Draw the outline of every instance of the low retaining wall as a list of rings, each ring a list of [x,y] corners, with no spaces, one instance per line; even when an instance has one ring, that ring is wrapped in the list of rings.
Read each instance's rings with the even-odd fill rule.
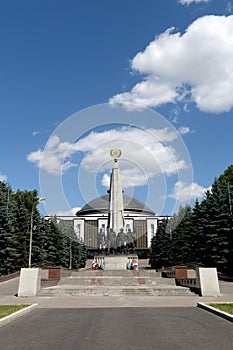
[[[197,293],[202,296],[219,296],[220,292],[217,272],[217,268],[206,268],[198,267],[196,270],[187,268],[186,266],[177,266],[167,270],[162,271],[162,277],[175,278],[177,285],[190,288],[193,292]]]
[[[5,276],[1,276],[0,279],[0,283],[3,282],[13,279],[20,276],[20,271],[16,271],[18,272],[15,272],[11,274]]]

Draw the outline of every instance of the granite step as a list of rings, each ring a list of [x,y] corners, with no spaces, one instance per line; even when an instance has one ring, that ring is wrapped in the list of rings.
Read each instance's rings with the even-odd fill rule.
[[[148,288],[141,287],[135,286],[134,288],[125,286],[122,287],[118,286],[79,286],[61,285],[63,286],[58,286],[46,288],[41,289],[37,296],[44,297],[64,296],[64,297],[85,295],[118,296],[126,295],[135,296],[172,296],[191,296],[195,295],[188,288],[175,286],[168,286],[160,285]]]
[[[140,269],[135,271],[131,270],[122,270],[124,271],[118,270],[89,270],[73,271],[71,272],[70,277],[87,277],[92,276],[90,277],[97,276],[118,276],[127,277],[138,276],[157,277],[161,277],[161,272],[154,270],[153,270]]]
[[[90,295],[110,295],[117,296],[128,295],[173,296],[194,295],[189,288],[177,286],[174,278],[163,278],[160,273],[155,270],[147,270],[141,269],[137,271],[127,270],[92,270],[72,271],[70,276],[62,277],[56,286],[48,286],[41,289],[38,296],[67,296]]]
[[[68,277],[62,278],[58,284],[61,285],[65,284],[68,285],[78,285],[76,286],[83,285],[88,286],[92,285],[101,286],[108,286],[120,285],[120,286],[124,285],[128,286],[143,285],[170,285],[175,286],[175,279],[165,279],[161,277],[154,277],[156,278],[145,276],[140,277],[136,276],[131,276],[127,277],[123,276],[99,276],[93,275],[93,277],[89,276],[81,276],[75,277]]]

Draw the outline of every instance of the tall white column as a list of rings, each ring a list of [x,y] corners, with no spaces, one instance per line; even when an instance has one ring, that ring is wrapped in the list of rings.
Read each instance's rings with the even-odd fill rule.
[[[110,184],[109,204],[108,223],[108,229],[113,230],[116,234],[120,232],[120,230],[124,228],[124,212],[123,199],[121,179],[118,163],[118,160],[121,155],[121,150],[117,149],[115,149],[110,151],[111,156],[114,160],[114,164],[112,170]]]

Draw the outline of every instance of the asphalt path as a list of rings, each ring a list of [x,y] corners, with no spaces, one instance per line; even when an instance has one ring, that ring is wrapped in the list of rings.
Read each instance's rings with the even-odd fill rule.
[[[203,350],[233,350],[233,324],[217,316],[198,308],[189,307],[177,308],[115,308],[93,309],[89,308],[57,309],[36,309],[29,314],[0,328],[0,350],[72,350],[76,349],[89,350],[142,350],[146,349],[171,350],[181,349],[190,350],[194,349]]]

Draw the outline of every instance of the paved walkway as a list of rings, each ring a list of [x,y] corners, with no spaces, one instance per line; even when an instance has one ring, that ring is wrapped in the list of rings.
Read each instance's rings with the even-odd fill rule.
[[[195,350],[232,350],[233,338],[232,323],[222,319],[210,313],[195,307],[169,308],[133,308],[98,308],[94,309],[86,308],[75,309],[59,308],[50,309],[42,308],[33,311],[26,317],[16,320],[7,326],[0,328],[0,349],[5,350],[82,350],[86,349],[97,350]]]
[[[17,294],[19,278],[15,278],[15,279],[5,282],[0,283],[0,304],[11,304],[34,303],[38,303],[40,308],[89,308],[128,307],[192,307],[196,306],[198,302],[208,303],[211,302],[233,302],[233,282],[228,282],[220,281],[220,288],[221,296],[217,297],[199,297],[198,295],[181,297],[175,296],[167,296],[163,297],[153,296],[120,296],[116,297],[106,296],[93,296],[61,297],[26,297],[28,298],[16,297],[15,294]]]

